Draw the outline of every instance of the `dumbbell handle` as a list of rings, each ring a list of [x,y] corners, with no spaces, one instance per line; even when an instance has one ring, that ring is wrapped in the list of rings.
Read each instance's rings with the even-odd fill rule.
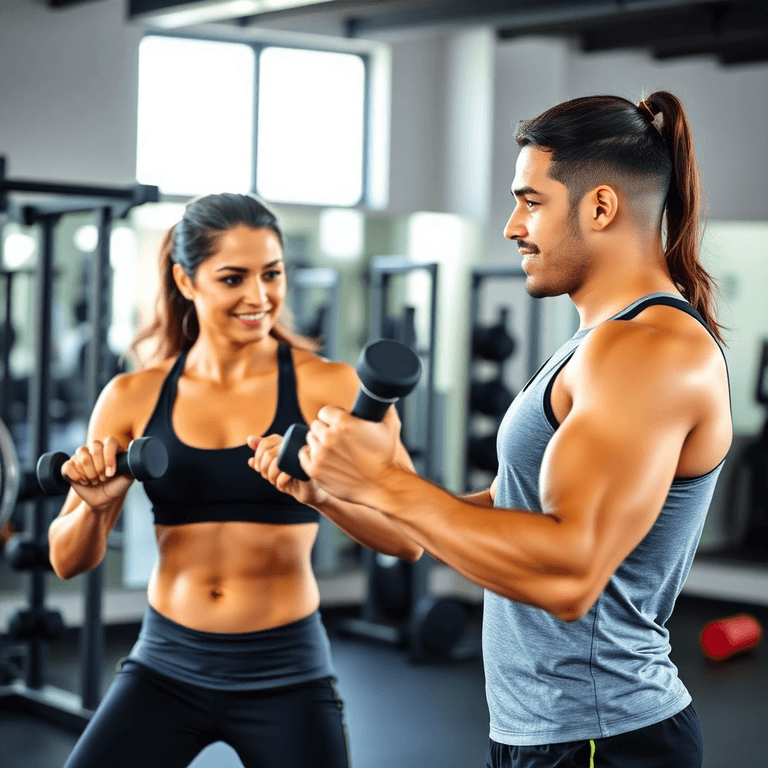
[[[130,474],[140,481],[160,478],[165,472],[168,465],[167,451],[161,441],[153,437],[142,437],[131,442],[126,452],[118,453],[116,457],[116,475]],[[38,482],[44,492],[51,495],[62,495],[70,489],[70,483],[61,473],[62,466],[70,458],[65,452],[43,454],[38,461],[36,471]]]
[[[374,422],[381,421],[389,407],[411,391],[417,384],[422,370],[419,356],[409,347],[393,340],[381,339],[367,345],[362,352],[357,367],[357,371],[361,384],[350,415]],[[294,424],[286,431],[278,457],[278,467],[294,478],[305,481],[310,479],[300,465],[298,453],[305,444],[309,429],[305,425]]]
[[[278,468],[295,478],[304,481],[309,480],[309,477],[300,465],[298,454],[300,450],[305,444],[309,428],[305,425],[296,423],[290,426],[285,434],[278,457]],[[380,404],[375,401],[376,405],[371,406],[371,401],[365,397],[365,393],[361,387],[358,393],[352,410],[351,415],[373,422],[381,421],[387,409],[391,403],[382,401],[379,408],[375,407]],[[378,418],[372,418],[375,414]]]

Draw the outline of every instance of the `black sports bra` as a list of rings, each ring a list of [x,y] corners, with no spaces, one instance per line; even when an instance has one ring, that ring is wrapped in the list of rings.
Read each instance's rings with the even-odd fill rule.
[[[143,435],[158,437],[166,447],[170,464],[163,477],[142,483],[152,504],[155,525],[176,525],[199,522],[241,521],[280,524],[294,524],[319,521],[319,513],[312,508],[299,503],[291,496],[280,492],[247,464],[253,453],[247,445],[221,449],[201,449],[182,443],[175,434],[172,423],[172,412],[179,379],[183,371],[188,351],[184,351],[177,359],[163,383],[156,406]],[[291,347],[280,344],[278,351],[278,398],[276,414],[265,434],[283,434],[292,423],[306,423],[299,408]]]

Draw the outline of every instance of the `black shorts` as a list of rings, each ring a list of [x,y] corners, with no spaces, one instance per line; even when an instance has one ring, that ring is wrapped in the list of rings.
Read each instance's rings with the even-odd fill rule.
[[[196,686],[167,678],[131,660],[126,660],[66,763],[65,768],[186,768],[199,752],[212,743],[222,740],[233,748],[246,768],[349,768],[347,736],[342,716],[342,704],[329,677],[288,686],[263,690],[218,690]]]
[[[536,746],[512,746],[490,741],[486,762],[487,768],[701,768],[703,756],[703,741],[698,716],[691,704],[679,713],[658,723],[636,730],[606,738]]]

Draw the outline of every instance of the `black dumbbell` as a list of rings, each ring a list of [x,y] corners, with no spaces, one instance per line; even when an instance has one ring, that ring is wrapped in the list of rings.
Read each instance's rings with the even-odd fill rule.
[[[39,543],[29,534],[23,533],[17,533],[6,543],[4,556],[10,567],[17,571],[25,571],[39,569],[51,570],[48,542],[46,541]]]
[[[418,382],[422,371],[421,360],[411,348],[399,342],[388,339],[380,339],[369,343],[362,351],[356,369],[361,385],[352,408],[351,415],[373,422],[381,421],[390,405],[411,392]],[[286,431],[278,458],[278,466],[280,470],[299,480],[310,479],[301,467],[298,456],[300,449],[305,445],[308,428],[304,425],[294,424]]]
[[[502,362],[513,355],[516,349],[516,340],[507,332],[508,309],[500,307],[499,320],[495,325],[488,326],[476,325],[472,331],[472,355],[490,361]]]
[[[495,472],[498,470],[498,464],[496,440],[496,435],[474,436],[470,438],[468,443],[467,458],[470,466],[484,471]]]
[[[514,399],[514,395],[505,385],[499,375],[494,379],[486,381],[473,381],[470,386],[470,404],[472,411],[491,416],[499,417],[504,415]]]
[[[27,641],[35,639],[54,641],[61,639],[67,631],[65,626],[62,615],[59,611],[45,608],[18,610],[10,615],[8,621],[7,634],[10,639],[18,641]]]
[[[152,437],[142,437],[134,440],[130,443],[126,452],[117,454],[116,467],[116,474],[131,474],[137,480],[142,481],[160,478],[168,468],[168,456],[165,447],[159,439]],[[66,493],[70,487],[68,480],[61,475],[62,465],[70,458],[65,452],[44,453],[38,461],[36,469],[37,478],[40,486],[46,494],[59,495]]]

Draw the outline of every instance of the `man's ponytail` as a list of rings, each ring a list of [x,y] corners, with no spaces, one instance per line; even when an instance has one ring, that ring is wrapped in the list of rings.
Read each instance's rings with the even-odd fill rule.
[[[723,343],[722,326],[716,319],[715,302],[716,282],[701,264],[700,250],[704,219],[703,200],[691,129],[683,105],[677,97],[667,91],[656,91],[642,101],[654,117],[653,126],[659,130],[669,153],[672,163],[672,173],[666,205],[666,235],[665,254],[671,277],[683,295],[699,313],[718,340]]]

